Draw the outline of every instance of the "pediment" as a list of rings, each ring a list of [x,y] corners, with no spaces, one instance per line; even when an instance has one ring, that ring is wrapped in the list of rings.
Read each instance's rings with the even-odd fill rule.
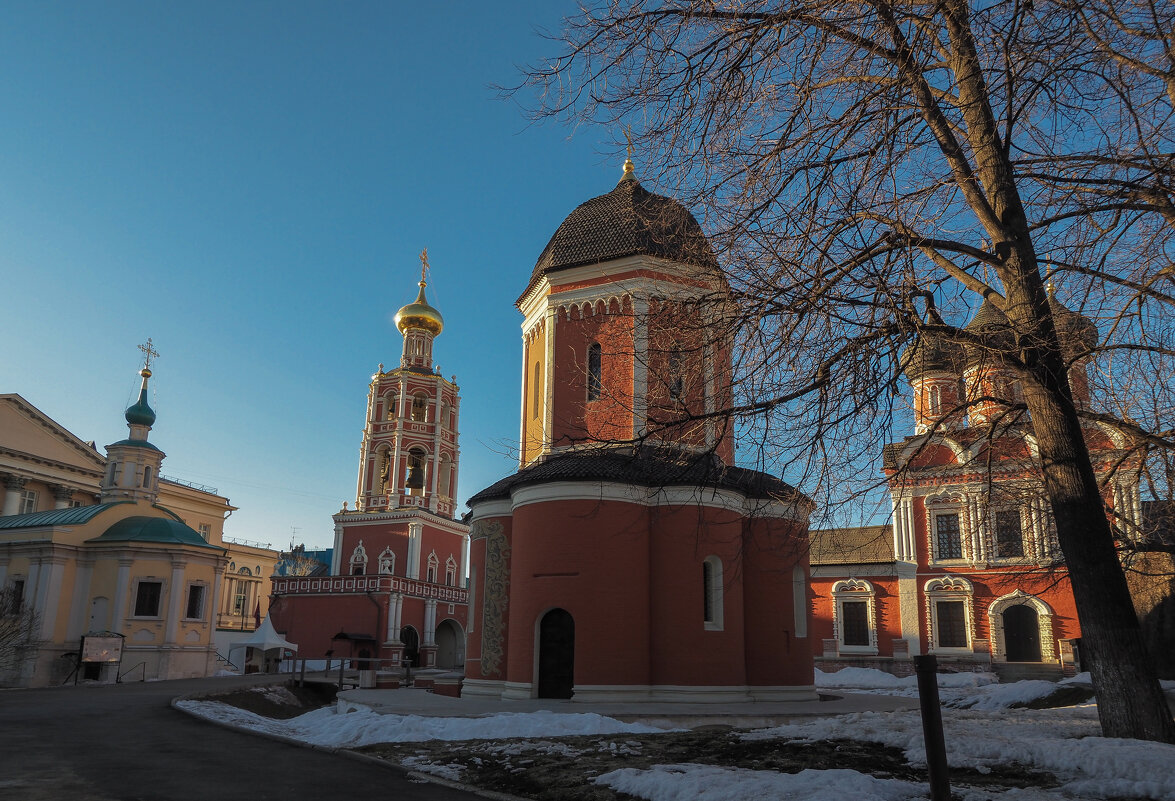
[[[20,459],[22,455],[27,455],[39,461],[47,461],[89,472],[104,470],[106,463],[105,457],[17,394],[0,395],[0,447],[8,452],[8,458]]]

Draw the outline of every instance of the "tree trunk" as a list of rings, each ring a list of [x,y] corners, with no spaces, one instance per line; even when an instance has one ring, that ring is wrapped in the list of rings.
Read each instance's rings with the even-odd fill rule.
[[[1046,494],[1051,504],[1074,595],[1082,634],[1081,660],[1089,666],[1098,701],[1097,706],[1104,736],[1138,738],[1175,743],[1175,726],[1151,660],[1147,654],[1137,618],[1071,394],[1065,368],[1051,320],[1037,318],[1020,324],[1036,322],[1032,346],[1026,353],[1028,365],[1039,385],[1026,387],[1025,396],[1036,435]],[[1031,279],[1017,287],[1030,297],[1036,288],[1043,299],[1043,287],[1032,287]],[[1017,292],[1009,292],[1009,311],[1014,314],[1019,305],[1012,301]]]

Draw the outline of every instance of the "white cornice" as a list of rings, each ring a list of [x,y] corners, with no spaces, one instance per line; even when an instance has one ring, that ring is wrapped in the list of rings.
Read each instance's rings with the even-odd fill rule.
[[[699,486],[675,486],[652,488],[615,482],[589,482],[554,481],[520,486],[512,491],[510,500],[496,499],[471,505],[472,519],[506,515],[523,506],[540,503],[581,500],[618,502],[651,507],[683,507],[698,506],[721,509],[752,517],[791,520],[806,522],[808,518],[796,505],[767,499],[749,498],[738,492]]]
[[[344,512],[337,513],[331,517],[336,525],[352,526],[357,524],[362,526],[404,522],[419,522],[457,534],[468,535],[468,527],[461,522],[431,514],[423,509],[397,509],[395,510],[368,513]]]

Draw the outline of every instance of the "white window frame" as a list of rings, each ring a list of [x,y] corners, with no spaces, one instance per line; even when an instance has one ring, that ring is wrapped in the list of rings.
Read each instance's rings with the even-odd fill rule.
[[[159,620],[164,618],[163,612],[168,589],[166,579],[150,576],[135,577],[131,590],[130,618],[141,620]],[[155,615],[137,615],[138,608],[139,586],[145,583],[155,583],[160,585],[157,609]]]
[[[379,554],[377,565],[378,575],[394,575],[396,557],[389,545]]]
[[[31,514],[37,512],[37,506],[38,494],[37,490],[26,489],[21,491],[20,501],[20,505],[18,514]]]
[[[456,586],[457,582],[457,573],[458,565],[451,553],[446,561],[445,585],[450,586]]]
[[[365,575],[367,571],[368,558],[366,552],[362,539],[360,539],[349,560],[349,566],[348,575]],[[361,567],[360,573],[355,573],[354,569],[357,565]]]
[[[878,651],[878,637],[876,617],[876,591],[871,582],[861,579],[852,578],[833,583],[832,592],[834,600],[834,630],[839,652],[846,654],[863,654],[876,655]],[[843,605],[847,602],[860,602],[865,604],[869,643],[865,645],[849,645],[844,642],[843,618]]]
[[[705,603],[705,593],[709,592],[709,599],[710,615],[708,619],[703,613],[703,628],[707,631],[724,631],[724,585],[722,560],[717,555],[712,555],[703,560],[703,585],[702,590]],[[705,586],[705,565],[710,565],[710,587]]]
[[[991,507],[988,511],[988,522],[989,542],[987,543],[990,562],[1001,564],[1021,564],[1035,561],[1036,546],[1035,539],[1035,529],[1031,516],[1025,507],[1007,504]],[[1002,556],[999,552],[999,534],[997,524],[998,514],[1012,512],[1018,513],[1020,524],[1021,556]]]
[[[929,543],[928,553],[932,564],[941,564],[955,565],[972,561],[970,528],[966,505],[961,498],[953,496],[932,496],[925,499],[924,504],[926,512],[927,532]],[[960,557],[940,557],[937,527],[937,516],[956,514],[959,526]]]
[[[427,560],[426,575],[426,582],[436,584],[439,572],[439,558],[434,549],[430,554]]]
[[[200,581],[194,581],[187,584],[187,591],[185,596],[184,617],[184,621],[206,621],[208,610],[209,586],[206,582]],[[187,615],[190,608],[191,598],[191,594],[194,588],[200,588],[202,593],[200,601],[200,608],[198,616],[192,617]]]
[[[949,575],[928,580],[924,586],[928,630],[930,634],[930,653],[950,655],[973,654],[975,638],[974,590],[971,582],[961,576]],[[937,602],[962,602],[964,613],[964,630],[966,641],[965,646],[939,646]]]

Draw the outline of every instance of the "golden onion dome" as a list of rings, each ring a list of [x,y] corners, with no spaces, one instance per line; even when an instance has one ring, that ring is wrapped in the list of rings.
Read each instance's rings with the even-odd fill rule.
[[[409,329],[422,329],[430,332],[435,336],[440,334],[443,329],[443,318],[440,312],[427,303],[425,296],[425,290],[426,282],[422,279],[419,283],[420,290],[417,298],[414,302],[399,309],[394,318],[395,325],[402,334]]]

